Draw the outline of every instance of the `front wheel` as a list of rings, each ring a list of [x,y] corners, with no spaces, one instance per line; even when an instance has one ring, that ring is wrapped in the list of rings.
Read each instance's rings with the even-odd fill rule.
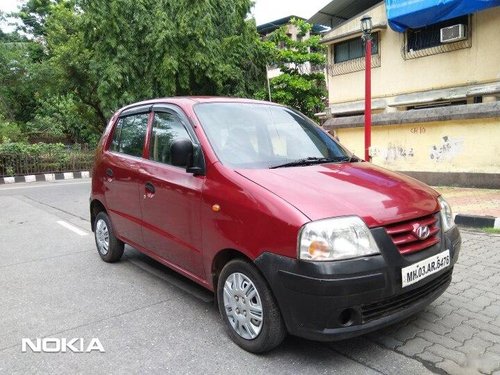
[[[217,291],[219,310],[231,338],[238,345],[249,352],[260,353],[268,351],[279,345],[286,335],[286,330],[278,307],[266,282],[257,269],[251,264],[243,260],[237,259],[227,263],[220,274]]]

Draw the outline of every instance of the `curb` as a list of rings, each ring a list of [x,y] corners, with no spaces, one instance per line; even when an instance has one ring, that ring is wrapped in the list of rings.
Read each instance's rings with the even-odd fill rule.
[[[4,184],[23,183],[45,181],[68,180],[75,179],[90,178],[90,171],[80,171],[78,172],[71,172],[57,173],[41,174],[20,176],[10,177],[4,177],[0,178],[0,185]]]
[[[500,229],[500,218],[496,218],[492,216],[467,215],[467,214],[456,214],[455,217],[455,224],[468,227],[479,228],[496,228]]]

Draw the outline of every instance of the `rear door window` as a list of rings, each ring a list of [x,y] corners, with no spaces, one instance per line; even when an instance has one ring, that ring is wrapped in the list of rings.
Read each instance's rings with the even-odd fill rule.
[[[148,114],[144,113],[145,114],[138,114],[125,117],[119,119],[117,124],[115,127],[112,139],[110,150],[116,152],[122,153],[133,156],[140,157],[142,156],[147,128]]]

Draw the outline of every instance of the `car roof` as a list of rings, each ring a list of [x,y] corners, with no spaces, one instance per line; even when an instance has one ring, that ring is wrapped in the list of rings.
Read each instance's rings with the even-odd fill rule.
[[[206,96],[180,96],[178,97],[169,97],[153,99],[143,101],[134,103],[121,108],[119,112],[135,107],[146,105],[161,104],[163,103],[168,104],[175,104],[181,107],[187,106],[191,106],[198,103],[246,103],[278,105],[271,102],[245,98],[228,97]]]

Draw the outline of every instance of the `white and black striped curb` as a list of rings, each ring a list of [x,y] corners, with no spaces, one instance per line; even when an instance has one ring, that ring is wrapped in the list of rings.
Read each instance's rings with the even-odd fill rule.
[[[81,171],[79,172],[73,172],[55,173],[41,174],[20,176],[10,177],[4,177],[0,178],[0,184],[7,184],[32,182],[45,181],[68,180],[75,179],[90,178],[90,171]]]
[[[491,216],[470,215],[462,214],[456,214],[455,217],[455,223],[461,226],[477,228],[495,228],[500,229],[500,218]]]

